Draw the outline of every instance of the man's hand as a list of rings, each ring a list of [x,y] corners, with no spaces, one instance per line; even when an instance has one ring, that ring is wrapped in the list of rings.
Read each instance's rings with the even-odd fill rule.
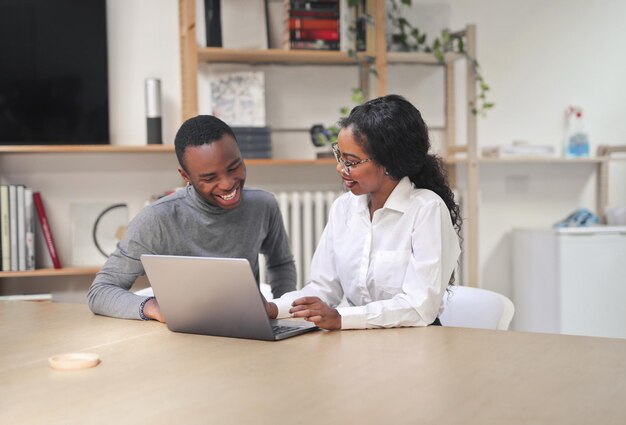
[[[312,322],[319,327],[324,329],[333,330],[341,329],[341,316],[336,309],[330,308],[327,304],[317,297],[304,297],[295,300],[292,304],[292,307],[289,311],[294,317],[303,318],[308,321]]]
[[[156,320],[162,323],[165,323],[165,319],[161,312],[159,305],[155,297],[146,302],[143,312],[146,317],[153,320]]]
[[[278,309],[275,303],[269,302],[266,299],[262,293],[261,296],[264,303],[267,314],[270,319],[274,319],[277,317],[278,313]]]

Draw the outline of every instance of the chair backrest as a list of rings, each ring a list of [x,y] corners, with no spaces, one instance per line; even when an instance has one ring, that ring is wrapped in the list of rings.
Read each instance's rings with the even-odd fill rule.
[[[454,286],[448,293],[444,294],[444,310],[440,316],[440,320],[443,326],[478,328],[487,329],[507,330],[514,314],[514,306],[511,300],[504,295],[485,289],[463,286]]]

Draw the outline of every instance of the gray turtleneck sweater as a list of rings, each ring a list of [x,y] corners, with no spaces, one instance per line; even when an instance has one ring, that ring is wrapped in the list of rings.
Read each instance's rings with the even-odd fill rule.
[[[294,262],[278,205],[273,195],[262,190],[243,188],[242,203],[234,210],[226,210],[208,203],[189,185],[183,190],[179,190],[142,209],[129,224],[123,239],[97,275],[87,294],[89,307],[96,314],[128,319],[140,319],[140,306],[146,297],[136,295],[129,291],[136,279],[145,273],[139,257],[143,254],[243,258],[249,261],[258,284],[259,280],[258,253],[265,254],[269,282],[274,297],[279,297],[287,292],[295,290],[296,274]]]

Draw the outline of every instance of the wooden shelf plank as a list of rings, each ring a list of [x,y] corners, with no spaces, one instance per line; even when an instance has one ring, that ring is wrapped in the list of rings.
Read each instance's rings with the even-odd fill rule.
[[[257,64],[264,63],[299,64],[329,64],[346,65],[355,64],[355,59],[348,56],[347,52],[339,51],[294,50],[272,49],[258,50],[230,49],[210,47],[198,49],[198,59],[203,62],[222,63],[253,63]],[[363,60],[365,55],[361,53],[357,55]]]
[[[66,267],[68,268],[56,269],[50,268],[42,269],[38,269],[30,271],[6,271],[0,272],[0,278],[11,278],[34,277],[43,277],[66,276],[83,276],[95,275],[100,269],[100,267]]]
[[[419,52],[387,52],[387,62],[390,64],[411,64],[434,65],[442,65],[437,59],[433,53]],[[450,63],[465,57],[461,54],[449,52],[444,55],[444,63]]]
[[[203,62],[224,63],[256,63],[307,64],[324,64],[351,65],[355,64],[355,59],[348,56],[346,52],[340,51],[290,50],[277,49],[255,50],[228,49],[212,47],[198,49],[198,59]],[[432,53],[420,52],[387,52],[387,62],[391,64],[409,64],[442,65]],[[465,56],[454,53],[446,53],[444,57],[445,63],[451,63]],[[360,52],[357,56],[362,61],[366,59],[366,55]]]
[[[496,164],[500,163],[505,164],[517,163],[532,164],[534,163],[539,164],[579,164],[583,163],[592,164],[600,164],[606,161],[607,159],[603,157],[575,158],[549,157],[527,157],[503,158],[479,158],[478,161],[483,164]]]

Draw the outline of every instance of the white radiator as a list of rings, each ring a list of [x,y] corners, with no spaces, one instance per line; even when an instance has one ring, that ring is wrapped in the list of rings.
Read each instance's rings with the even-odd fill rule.
[[[290,243],[295,262],[297,274],[297,287],[301,288],[308,280],[310,272],[311,259],[328,218],[328,212],[332,203],[343,192],[321,191],[296,191],[294,192],[280,192],[275,194],[278,202]],[[264,257],[260,254],[259,259],[261,282],[267,282],[267,278]]]

